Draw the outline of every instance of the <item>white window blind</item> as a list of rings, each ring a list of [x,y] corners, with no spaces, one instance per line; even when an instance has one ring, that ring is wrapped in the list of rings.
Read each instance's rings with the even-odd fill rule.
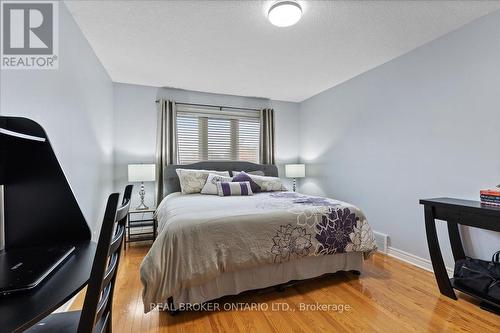
[[[260,133],[260,119],[258,111],[250,110],[237,110],[225,108],[201,107],[184,104],[177,104],[177,126],[178,156],[180,164],[187,164],[207,160],[240,160],[259,163]]]

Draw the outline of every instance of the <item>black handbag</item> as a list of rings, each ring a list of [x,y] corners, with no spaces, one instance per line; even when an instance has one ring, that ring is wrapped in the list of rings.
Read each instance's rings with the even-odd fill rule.
[[[459,260],[455,263],[454,278],[454,283],[458,286],[463,287],[472,291],[477,292],[492,298],[499,302],[500,302],[500,251],[497,251],[492,257],[491,261],[488,261],[466,257],[467,258]]]

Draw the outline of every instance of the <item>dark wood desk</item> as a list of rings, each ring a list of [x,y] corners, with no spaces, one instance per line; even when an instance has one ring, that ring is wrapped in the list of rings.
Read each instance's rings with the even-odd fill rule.
[[[420,200],[420,204],[424,205],[425,224],[428,246],[434,272],[439,289],[442,294],[456,300],[457,298],[453,288],[471,295],[486,303],[484,307],[493,306],[500,306],[490,299],[486,299],[479,296],[470,291],[461,288],[453,284],[453,280],[449,278],[447,272],[442,256],[436,231],[435,219],[447,221],[448,233],[454,260],[464,259],[465,255],[458,227],[459,224],[488,230],[500,232],[500,207],[497,207],[485,205],[478,201],[464,200],[449,198],[436,198],[434,199],[424,199]]]
[[[38,286],[34,290],[4,296],[0,296],[0,332],[22,332],[40,320],[48,315],[68,301],[82,289],[88,282],[96,248],[95,242],[85,241],[75,245],[75,251],[70,257]]]

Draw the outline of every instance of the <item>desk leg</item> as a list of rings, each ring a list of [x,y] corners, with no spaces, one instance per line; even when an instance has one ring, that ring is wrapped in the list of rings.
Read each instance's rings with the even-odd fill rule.
[[[456,261],[463,259],[465,259],[465,255],[464,250],[462,244],[461,237],[459,231],[458,224],[454,221],[448,221],[447,224],[449,237],[452,251],[455,262]]]
[[[456,300],[457,298],[455,294],[449,279],[440,249],[437,235],[434,217],[433,207],[425,205],[424,208],[425,218],[425,222],[428,246],[433,268],[436,279],[440,292],[444,295]]]

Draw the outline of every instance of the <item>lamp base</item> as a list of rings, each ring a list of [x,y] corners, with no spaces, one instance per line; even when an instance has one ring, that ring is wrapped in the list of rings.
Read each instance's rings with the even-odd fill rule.
[[[140,205],[137,208],[136,206],[136,210],[145,210],[149,209],[149,207],[145,205],[144,201],[145,195],[144,183],[141,183],[141,188],[139,192],[140,199],[141,199]]]
[[[136,207],[136,210],[146,210],[150,208],[143,203],[140,204],[140,205]]]

